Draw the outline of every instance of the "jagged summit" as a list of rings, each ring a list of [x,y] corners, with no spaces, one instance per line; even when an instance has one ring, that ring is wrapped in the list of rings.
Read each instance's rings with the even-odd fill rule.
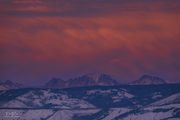
[[[59,78],[52,79],[45,84],[45,87],[50,88],[65,88],[76,87],[93,86],[106,86],[115,85],[119,84],[116,80],[111,77],[110,75],[102,73],[89,73],[91,74],[86,74],[73,78],[67,80],[57,79]]]
[[[133,82],[130,84],[139,84],[142,85],[140,84],[145,85],[149,85],[153,84],[151,85],[160,84],[166,84],[166,81],[163,79],[159,77],[151,75],[146,74],[141,77],[140,78],[140,79]]]
[[[72,79],[72,81],[87,82],[84,84],[86,87],[86,83],[91,86],[92,84],[92,86],[97,85],[106,85],[104,86],[111,85],[116,85],[118,84],[117,80],[116,80],[111,77],[112,76],[104,73],[94,73],[96,74],[92,73],[94,74],[86,74],[76,78]]]

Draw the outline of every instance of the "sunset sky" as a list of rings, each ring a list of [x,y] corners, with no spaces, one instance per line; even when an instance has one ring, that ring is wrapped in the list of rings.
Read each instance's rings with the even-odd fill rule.
[[[53,77],[68,78],[80,75],[84,73],[101,72],[111,74],[115,78],[122,82],[128,82],[137,79],[142,75],[147,73],[159,76],[170,82],[180,82],[180,0],[0,0],[0,80],[6,80],[8,79],[29,85],[42,84]]]

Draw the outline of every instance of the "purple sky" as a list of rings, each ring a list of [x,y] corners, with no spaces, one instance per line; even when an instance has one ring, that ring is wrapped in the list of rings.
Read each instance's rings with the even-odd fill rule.
[[[54,77],[70,78],[84,73],[101,72],[110,74],[122,82],[128,82],[137,79],[142,75],[146,73],[159,76],[170,82],[180,82],[180,17],[180,0],[50,0],[34,0],[33,2],[29,0],[1,0],[0,3],[0,79],[4,80],[8,79],[20,82],[24,84],[30,84],[34,85],[43,83]]]

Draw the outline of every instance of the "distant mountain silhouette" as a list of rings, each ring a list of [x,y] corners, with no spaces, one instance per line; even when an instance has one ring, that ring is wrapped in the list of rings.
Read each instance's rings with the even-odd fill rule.
[[[54,78],[47,82],[45,85],[46,88],[65,88],[76,87],[93,86],[110,86],[117,85],[119,84],[117,80],[113,79],[110,75],[102,73],[103,74],[87,74],[77,77],[66,80],[58,79],[59,78]]]
[[[61,88],[59,89],[66,88],[78,87],[95,86],[115,86],[120,85],[120,83],[119,81],[115,79],[110,75],[102,73],[93,73],[89,74],[86,74],[76,77],[65,80],[60,78],[53,78],[47,82],[42,86],[39,87],[42,88]],[[127,83],[127,85],[153,85],[162,84],[166,84],[166,81],[163,79],[159,77],[146,74],[134,81],[130,83]],[[0,90],[16,89],[24,87],[22,86],[24,85],[15,82],[9,81],[11,80],[8,80],[4,81],[0,81]]]
[[[14,89],[20,88],[24,86],[23,85],[19,83],[10,81],[11,80],[7,80],[3,81],[0,81],[0,90]]]
[[[143,75],[142,78],[141,76],[139,80],[134,81],[131,83],[129,84],[138,85],[151,85],[162,84],[166,84],[166,81],[163,79],[159,77],[146,74],[147,75]]]

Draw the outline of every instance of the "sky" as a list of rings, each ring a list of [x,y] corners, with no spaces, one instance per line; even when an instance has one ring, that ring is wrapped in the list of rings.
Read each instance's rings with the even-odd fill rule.
[[[129,82],[137,79],[144,74],[150,74],[159,76],[165,79],[169,82],[180,82],[180,17],[180,0],[32,0],[0,0],[0,80],[10,80],[19,82],[28,85],[35,85],[44,83],[53,77],[58,77],[66,79],[86,73],[90,73],[99,72],[111,74],[115,78],[122,82]]]

